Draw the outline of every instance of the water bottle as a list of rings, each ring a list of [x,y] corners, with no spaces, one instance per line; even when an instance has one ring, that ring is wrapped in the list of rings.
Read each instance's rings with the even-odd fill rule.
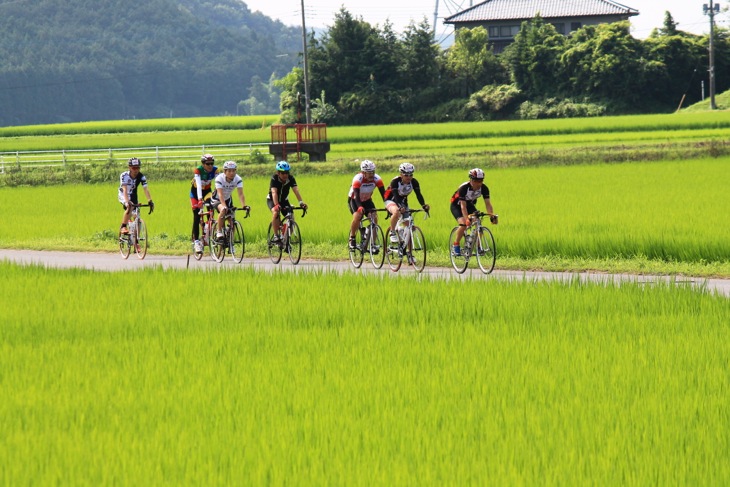
[[[206,224],[204,225],[203,240],[204,244],[206,244],[207,245],[209,241],[209,230],[210,226]]]

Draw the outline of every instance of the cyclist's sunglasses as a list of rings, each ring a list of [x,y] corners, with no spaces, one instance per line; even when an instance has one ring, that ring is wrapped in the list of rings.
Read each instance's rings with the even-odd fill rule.
[[[202,164],[206,165],[213,165],[213,162],[207,161]]]
[[[485,180],[482,178],[472,178],[473,181],[478,182],[482,182]]]
[[[288,176],[289,172],[290,171],[278,171],[279,174],[287,174]]]

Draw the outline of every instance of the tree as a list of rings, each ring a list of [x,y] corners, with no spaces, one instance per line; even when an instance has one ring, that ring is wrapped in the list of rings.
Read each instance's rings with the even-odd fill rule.
[[[447,54],[446,61],[447,68],[453,77],[461,81],[462,87],[461,95],[468,96],[478,89],[488,84],[492,84],[501,80],[503,72],[499,63],[488,43],[488,34],[485,28],[480,26],[470,29],[465,28],[457,30],[454,44]]]

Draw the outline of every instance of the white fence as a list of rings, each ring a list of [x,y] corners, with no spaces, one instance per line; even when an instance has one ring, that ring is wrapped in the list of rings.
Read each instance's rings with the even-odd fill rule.
[[[0,152],[0,173],[4,173],[7,168],[15,167],[19,168],[64,166],[69,165],[90,165],[105,164],[111,162],[126,162],[129,158],[134,157],[141,159],[143,163],[159,163],[166,162],[191,164],[198,162],[203,154],[210,153],[219,161],[234,159],[250,158],[257,151],[267,156],[269,143],[249,143],[241,144],[182,146],[174,146],[70,150],[32,151]]]

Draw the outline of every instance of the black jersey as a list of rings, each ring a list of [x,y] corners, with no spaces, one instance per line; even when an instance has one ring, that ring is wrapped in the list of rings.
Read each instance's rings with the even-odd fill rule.
[[[277,174],[274,174],[270,181],[269,191],[267,197],[268,201],[272,199],[271,191],[272,187],[277,189],[279,202],[287,201],[290,189],[297,186],[296,180],[291,174],[284,182],[280,180]]]
[[[419,202],[422,206],[426,203],[420,191],[420,185],[416,178],[412,178],[408,184],[404,182],[401,176],[397,176],[392,180],[385,193],[384,199],[392,201],[399,205],[408,206],[407,197],[414,191]]]

